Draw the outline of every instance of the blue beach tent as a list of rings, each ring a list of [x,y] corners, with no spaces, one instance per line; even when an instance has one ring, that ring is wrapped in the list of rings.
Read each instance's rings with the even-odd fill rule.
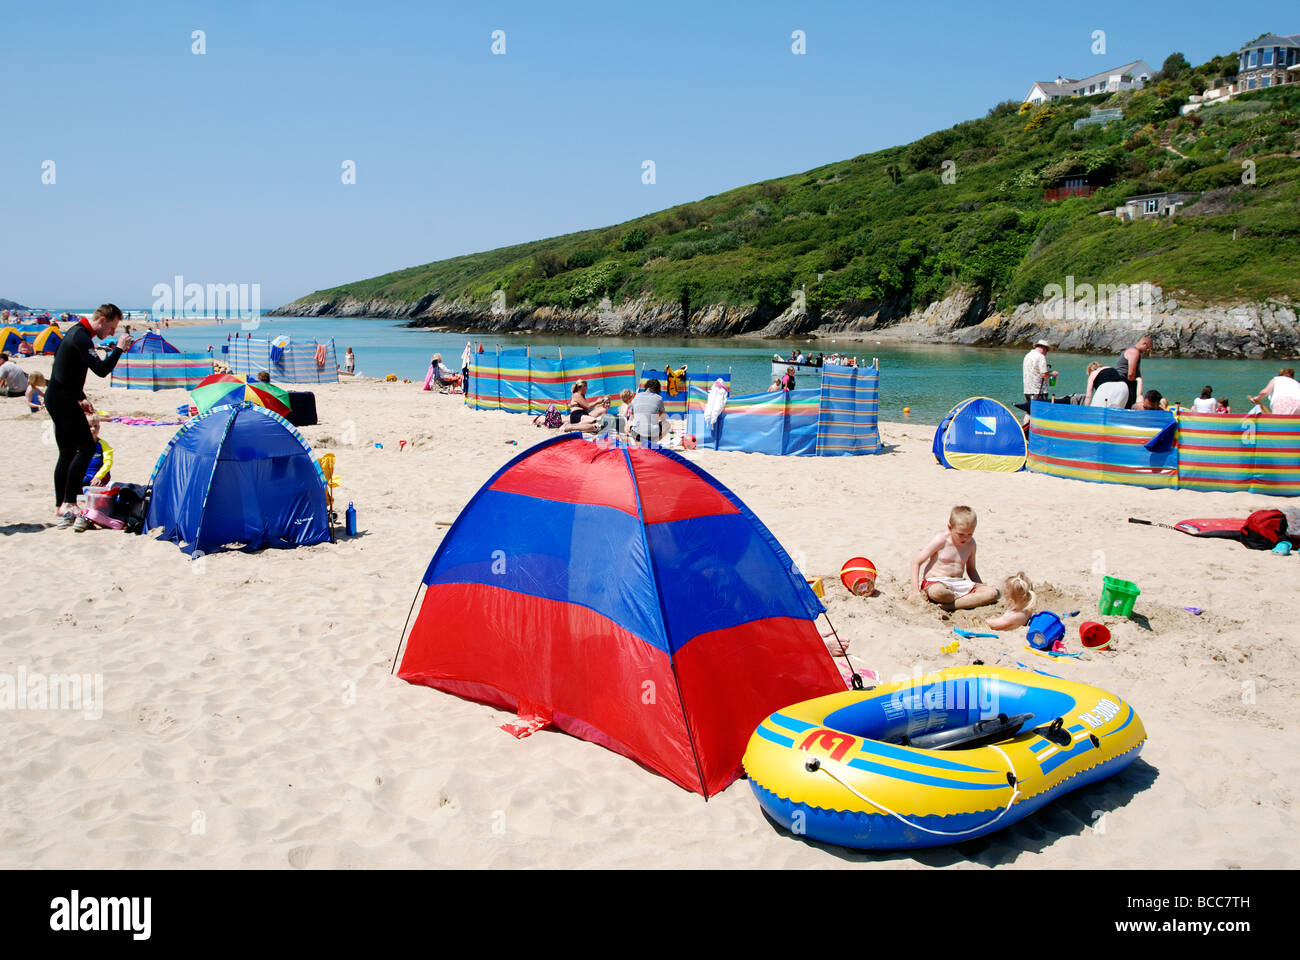
[[[325,479],[304,438],[286,420],[262,407],[245,402],[216,408],[180,427],[160,457],[154,469],[146,529],[162,528],[159,539],[169,539],[207,554],[233,544],[245,549],[304,546],[332,539],[326,503]]]
[[[939,463],[949,469],[1015,472],[1025,468],[1027,453],[1026,439],[1019,420],[1007,407],[994,399],[978,397],[964,400],[952,409],[936,430],[932,450]]]
[[[143,336],[135,340],[127,352],[132,354],[155,353],[162,353],[175,354],[181,352],[158,333],[146,332]]]

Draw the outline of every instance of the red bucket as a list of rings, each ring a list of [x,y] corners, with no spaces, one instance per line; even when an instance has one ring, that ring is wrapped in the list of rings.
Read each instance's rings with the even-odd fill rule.
[[[1109,629],[1101,623],[1091,621],[1087,621],[1080,624],[1079,630],[1082,644],[1085,648],[1096,650],[1108,649],[1111,641],[1111,635]]]
[[[847,590],[856,595],[869,595],[874,589],[877,573],[875,566],[870,560],[864,557],[856,557],[849,560],[842,566],[840,576],[842,582]]]

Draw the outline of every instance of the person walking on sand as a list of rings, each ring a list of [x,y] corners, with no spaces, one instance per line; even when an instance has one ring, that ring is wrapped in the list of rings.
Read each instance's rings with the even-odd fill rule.
[[[1281,369],[1257,395],[1248,397],[1253,404],[1258,404],[1262,398],[1269,398],[1271,414],[1292,415],[1300,414],[1300,383],[1295,378],[1295,368],[1286,367]]]
[[[344,362],[344,371],[351,376],[355,371],[355,355],[352,348],[347,346]]]
[[[467,395],[469,392],[469,385],[470,367],[473,361],[474,353],[472,342],[468,341],[461,357],[462,377],[462,393]]]
[[[115,304],[102,304],[89,320],[83,318],[66,333],[56,352],[45,398],[45,405],[53,421],[58,454],[54,475],[56,513],[60,530],[72,527],[78,513],[76,502],[87,466],[97,449],[86,417],[95,410],[83,391],[88,371],[104,378],[111,373],[121,356],[131,345],[132,339],[123,332],[106,358],[98,357],[93,340],[113,336],[123,314]]]

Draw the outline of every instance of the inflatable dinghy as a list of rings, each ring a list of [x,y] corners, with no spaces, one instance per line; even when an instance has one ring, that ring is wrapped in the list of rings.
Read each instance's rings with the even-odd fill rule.
[[[1039,673],[987,666],[955,667],[866,691],[839,693],[795,704],[765,717],[751,738],[742,762],[754,793],[768,816],[797,835],[849,847],[895,849],[953,844],[987,834],[1018,821],[1062,794],[1119,772],[1138,756],[1147,734],[1135,711],[1118,696],[1095,687]]]

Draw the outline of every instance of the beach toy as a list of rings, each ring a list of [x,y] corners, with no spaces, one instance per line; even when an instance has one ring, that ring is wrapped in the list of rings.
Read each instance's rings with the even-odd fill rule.
[[[877,571],[873,563],[865,557],[856,557],[847,561],[841,568],[840,579],[849,592],[861,596],[869,595],[873,592],[877,575]]]
[[[1186,606],[1182,608],[1194,615],[1199,615],[1203,612],[1202,608],[1190,606]]]
[[[1079,630],[1082,644],[1085,648],[1095,650],[1108,649],[1111,641],[1111,635],[1109,629],[1103,624],[1093,621],[1087,621],[1080,624]]]
[[[769,817],[800,838],[869,849],[943,846],[989,834],[1027,816],[1059,796],[1120,771],[1137,757],[1148,736],[1134,708],[1112,692],[1046,674],[985,665],[953,667],[858,692],[839,693],[785,706],[763,720],[748,742],[742,763],[756,798]],[[979,704],[994,704],[998,714],[980,710]]]
[[[353,503],[350,501],[345,514],[345,524],[347,535],[351,537],[357,535],[357,512]]]
[[[904,407],[902,412],[906,415],[910,415],[910,407]]]
[[[396,375],[391,373],[384,376],[384,382],[397,382],[398,379]]]
[[[517,445],[518,442],[515,440],[508,440],[504,442],[508,445]]]
[[[374,447],[377,449],[381,449],[384,447],[383,446],[382,442],[374,442]]]
[[[959,641],[954,640],[950,643],[940,648],[941,652],[947,654],[954,654],[959,650],[960,646]]]
[[[817,577],[805,577],[806,581],[816,596],[820,598],[825,596],[823,577]]]
[[[1103,582],[1103,588],[1099,604],[1099,612],[1105,615],[1127,617],[1131,615],[1136,598],[1140,595],[1140,590],[1135,583],[1117,578],[1105,576]]]
[[[683,439],[683,447],[686,449],[693,450],[697,448],[698,441],[696,436],[692,434],[686,434]]]
[[[1052,658],[1078,658],[1082,656],[1082,653],[1071,653],[1064,650],[1048,649],[1036,649],[1027,645],[1022,649],[1039,657]]]
[[[1291,544],[1289,540],[1281,540],[1275,545],[1271,551],[1272,553],[1284,556],[1289,555],[1291,551]]]
[[[982,633],[969,631],[958,627],[953,627],[953,632],[959,636],[965,638],[997,638],[999,634],[993,633]]]
[[[1050,650],[1054,644],[1064,636],[1064,627],[1060,618],[1055,614],[1048,611],[1043,611],[1033,615],[1030,619],[1027,628],[1029,644],[1037,650]]]

